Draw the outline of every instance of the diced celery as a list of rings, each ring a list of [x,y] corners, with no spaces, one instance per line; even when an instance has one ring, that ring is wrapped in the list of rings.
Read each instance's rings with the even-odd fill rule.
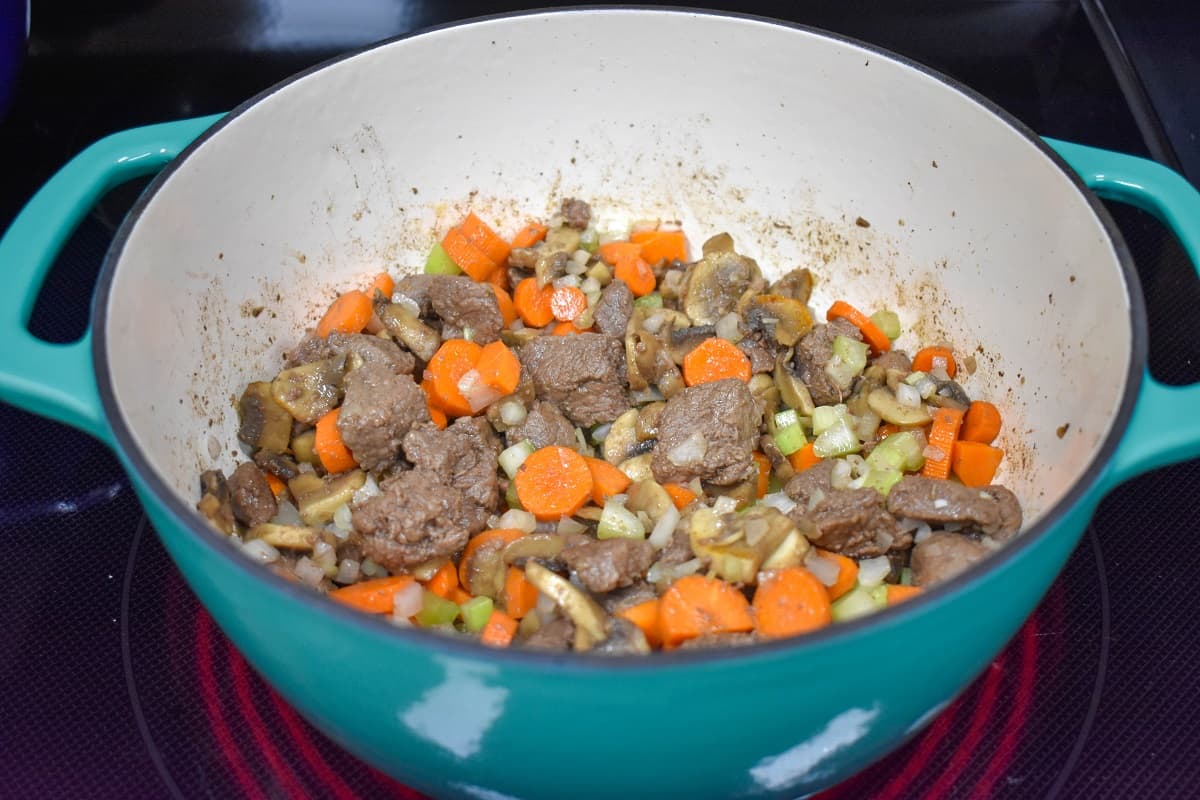
[[[645,535],[645,528],[637,516],[626,508],[623,504],[610,498],[604,505],[597,529],[597,538],[601,539],[620,538],[643,539]]]
[[[524,439],[501,452],[498,458],[499,464],[510,479],[515,477],[518,469],[535,449],[530,440]]]
[[[461,270],[453,261],[440,243],[434,245],[427,258],[424,271],[428,274],[443,274],[456,275],[463,274]]]
[[[479,633],[486,624],[493,611],[493,602],[491,598],[483,595],[472,598],[459,606],[466,630],[472,633]]]
[[[825,431],[838,423],[839,419],[843,419],[847,413],[845,406],[818,406],[814,410],[812,417],[812,428],[814,436],[819,436]]]
[[[837,420],[834,425],[824,430],[813,442],[813,453],[821,458],[825,458],[848,455],[859,451],[861,446],[857,436],[847,417],[843,416]]]
[[[885,309],[877,312],[871,315],[870,319],[890,340],[894,340],[900,336],[901,332],[901,328],[899,318],[895,312]]]
[[[635,307],[660,308],[663,306],[663,300],[661,295],[657,291],[652,293],[636,298],[633,303]]]
[[[878,610],[887,607],[887,583],[882,583],[873,587],[868,590],[870,597]]]
[[[582,232],[580,236],[579,248],[584,250],[591,254],[595,254],[599,247],[599,236],[597,231],[593,228],[589,227]]]
[[[861,480],[862,487],[875,489],[881,494],[886,496],[892,487],[902,479],[903,473],[898,469],[888,466],[869,466],[868,470]]]
[[[900,581],[901,585],[912,586],[912,571],[910,567],[904,567],[901,572]]]
[[[842,622],[865,616],[882,609],[886,604],[886,588],[883,586],[884,596],[884,602],[880,603],[871,591],[856,585],[853,589],[832,603],[831,614],[834,622]]]
[[[510,481],[505,494],[505,499],[507,504],[510,509],[524,510],[524,508],[520,501],[516,491],[515,483],[514,481]]]
[[[796,411],[791,408],[774,414],[774,426],[773,437],[776,444],[784,455],[789,455],[799,450],[808,442]]]
[[[866,458],[868,466],[875,468],[888,468],[910,472],[920,469],[924,465],[923,447],[919,436],[911,431],[900,431],[889,436],[879,443]]]
[[[910,374],[904,379],[905,383],[917,389],[920,395],[923,400],[927,399],[937,391],[937,383],[926,372],[918,371]]]
[[[868,344],[840,335],[835,338],[832,346],[833,355],[825,367],[825,373],[841,386],[847,386],[862,372],[866,365],[869,349]]]
[[[423,603],[422,608],[415,616],[418,623],[424,627],[452,624],[459,614],[459,605],[427,590],[423,592]]]

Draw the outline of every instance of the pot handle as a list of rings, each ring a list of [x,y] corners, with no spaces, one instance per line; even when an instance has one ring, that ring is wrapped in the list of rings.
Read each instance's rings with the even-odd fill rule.
[[[1169,168],[1150,160],[1058,140],[1045,139],[1100,197],[1131,204],[1154,215],[1174,232],[1196,269],[1200,273],[1200,193],[1184,178]],[[1167,386],[1154,379],[1147,369],[1128,428],[1110,462],[1104,481],[1105,489],[1145,471],[1198,456],[1200,450],[1200,384],[1182,387]]]
[[[82,151],[50,178],[22,209],[0,241],[0,271],[6,286],[0,297],[0,400],[73,426],[109,443],[110,435],[94,378],[90,322],[81,339],[67,344],[48,343],[31,335],[27,326],[44,279],[69,236],[105,192],[126,181],[157,172],[220,117],[216,115],[130,129],[107,136]]]

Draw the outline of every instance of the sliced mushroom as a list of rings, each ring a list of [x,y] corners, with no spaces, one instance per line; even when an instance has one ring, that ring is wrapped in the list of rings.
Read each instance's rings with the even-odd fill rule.
[[[811,294],[813,280],[811,272],[806,268],[795,268],[770,285],[769,290],[771,294],[780,295],[796,300],[802,303],[807,303]]]
[[[341,355],[312,362],[280,372],[272,383],[271,390],[273,399],[296,419],[311,426],[338,404],[342,393],[341,384],[346,356]]]
[[[953,408],[958,410],[965,411],[969,408],[971,402],[970,398],[958,383],[952,380],[945,380],[937,383],[937,389],[926,401],[931,405],[946,408]]]
[[[506,547],[502,541],[492,540],[484,542],[473,550],[469,558],[464,558],[460,567],[465,578],[463,582],[465,589],[474,596],[487,596],[494,600],[499,598],[504,586],[507,573],[507,565],[504,561],[503,554]]]
[[[635,428],[637,439],[643,441],[655,439],[658,434],[658,419],[666,404],[661,401],[656,401],[643,406],[639,411]]]
[[[291,433],[292,417],[287,410],[277,403],[272,394],[272,383],[263,381],[250,383],[239,400],[238,411],[240,423],[238,438],[255,449],[279,453],[286,451]]]
[[[531,559],[538,559],[549,560],[557,558],[564,548],[564,538],[558,534],[534,533],[519,538],[505,546],[501,555],[503,563],[507,565]]]
[[[653,479],[653,473],[651,467],[653,453],[645,453],[628,459],[618,464],[618,468],[633,482],[649,479]]]
[[[803,302],[779,295],[764,294],[753,297],[746,307],[744,317],[747,327],[773,337],[776,342],[786,347],[792,347],[813,328],[813,321],[807,307]]]
[[[727,232],[712,237],[702,246],[703,258],[689,267],[682,296],[684,313],[697,325],[714,324],[723,316],[736,309],[748,292],[757,292],[764,284],[759,268],[754,260],[736,253],[732,238]]]
[[[702,507],[691,514],[687,522],[692,551],[698,556],[710,558],[712,572],[729,582],[747,584],[756,582],[758,572],[768,560],[774,558],[776,562],[790,564],[798,554],[797,564],[807,552],[809,543],[792,520],[773,507],[755,506],[745,511],[718,515],[711,509]]]
[[[579,248],[581,239],[580,230],[564,225],[550,230],[541,245],[536,248],[537,256],[534,271],[539,287],[544,286],[564,274],[568,259]]]
[[[389,334],[405,346],[423,361],[430,361],[441,343],[441,338],[437,331],[422,322],[414,310],[401,303],[377,302],[375,306],[376,314]]]
[[[775,413],[779,410],[781,395],[772,376],[765,373],[760,373],[752,376],[748,384],[749,390],[763,412],[764,419],[771,419]]]
[[[604,440],[602,451],[604,459],[611,464],[618,465],[631,457],[633,448],[638,441],[636,429],[639,413],[637,409],[629,409],[621,414],[613,423]]]
[[[641,655],[649,653],[651,649],[642,630],[638,626],[627,620],[619,617],[612,617],[608,636],[592,648],[593,653],[608,655],[621,655],[630,654]]]
[[[815,407],[811,394],[807,386],[793,370],[790,365],[792,353],[790,350],[777,356],[773,377],[781,399],[788,407],[794,409],[802,416],[812,416]]]
[[[634,512],[645,512],[653,522],[657,522],[669,508],[674,508],[671,498],[662,485],[652,479],[645,479],[632,483],[627,492],[628,496],[626,508]]]
[[[252,527],[247,532],[245,537],[247,541],[260,539],[278,549],[307,552],[311,552],[320,532],[318,528],[270,523],[263,523]]]
[[[506,327],[502,329],[500,335],[501,341],[510,347],[519,348],[536,338],[542,335],[542,330],[535,328],[523,328],[515,330]]]
[[[226,535],[234,533],[236,529],[236,523],[233,512],[231,495],[225,478],[221,470],[209,470],[202,473],[201,478],[202,497],[197,505],[197,510],[201,512],[218,531]]]
[[[292,436],[290,449],[296,461],[309,464],[315,467],[320,465],[320,461],[315,449],[315,430],[310,428]]]
[[[635,391],[645,390],[657,378],[656,371],[660,346],[659,338],[644,330],[632,330],[627,333],[625,338],[627,377],[631,389]]]
[[[716,327],[713,323],[703,325],[696,325],[678,329],[672,329],[668,335],[668,352],[673,362],[678,365],[682,365],[685,358],[692,350],[706,340],[716,335]]]
[[[365,484],[366,474],[363,470],[356,469],[350,471],[322,478],[311,472],[300,474],[287,483],[289,490],[295,499],[301,519],[306,525],[317,527],[329,523],[338,507],[348,504],[353,498],[354,494]]]
[[[923,403],[916,406],[907,406],[900,403],[889,389],[881,387],[870,392],[867,397],[868,406],[885,421],[896,425],[909,426],[922,425],[931,421],[931,416]]]
[[[562,611],[575,625],[575,650],[588,650],[608,637],[612,621],[603,610],[590,596],[567,580],[534,561],[525,566],[525,576],[541,592],[553,600]]]

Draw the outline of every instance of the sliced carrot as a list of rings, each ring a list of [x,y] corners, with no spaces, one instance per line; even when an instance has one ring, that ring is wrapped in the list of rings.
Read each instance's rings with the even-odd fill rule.
[[[920,474],[926,477],[946,479],[950,473],[952,457],[964,414],[959,410],[951,408],[938,408],[934,414],[933,422],[928,435],[928,445],[925,451],[925,462]],[[940,458],[936,456],[938,450],[942,454]]]
[[[526,248],[531,247],[544,239],[548,232],[548,226],[537,222],[530,222],[513,236],[511,244],[511,248]]]
[[[347,334],[359,333],[367,326],[374,312],[371,297],[362,291],[351,290],[336,298],[317,325],[317,335],[324,338],[334,331]]]
[[[815,550],[819,556],[838,565],[839,572],[835,584],[826,588],[831,601],[837,600],[856,586],[859,568],[856,560],[841,554],[818,548]]]
[[[1001,427],[1001,416],[996,406],[986,401],[973,401],[964,415],[963,425],[959,435],[960,440],[990,444],[998,437]]]
[[[520,620],[535,608],[538,598],[538,589],[526,578],[523,570],[510,565],[507,572],[503,593],[503,602],[506,613],[514,619]]]
[[[449,593],[448,597],[446,598],[457,604],[461,605],[472,599],[472,595],[461,587],[454,587]]]
[[[578,288],[569,286],[562,286],[553,290],[551,301],[551,308],[555,319],[564,322],[572,322],[588,308],[587,296]]]
[[[317,421],[315,428],[314,449],[326,471],[331,474],[343,472],[354,468],[358,465],[352,453],[343,440],[337,426],[337,422],[340,415],[340,408],[336,408],[328,412]]]
[[[482,631],[480,641],[486,645],[496,647],[507,647],[512,641],[518,628],[518,622],[508,615],[498,609],[494,609]]]
[[[825,586],[809,571],[801,567],[788,567],[768,571],[760,577],[752,604],[755,614],[757,632],[763,637],[778,638],[802,635],[829,625],[832,621],[830,600]]]
[[[687,243],[682,231],[655,231],[652,236],[645,238],[642,242],[641,258],[650,264],[676,261],[687,262]]]
[[[604,460],[585,456],[584,458],[592,477],[592,486],[591,499],[598,506],[603,506],[607,499],[612,496],[626,491],[631,483],[630,478],[620,469]]]
[[[659,613],[660,601],[657,597],[616,612],[616,616],[621,617],[638,626],[642,631],[649,645],[653,648],[659,648],[662,643],[662,634],[659,622]]]
[[[614,277],[625,282],[636,297],[641,297],[652,293],[656,287],[656,282],[654,274],[648,263],[639,257],[617,262],[614,266]]]
[[[264,472],[266,480],[274,496],[278,499],[287,491],[287,487],[284,481],[270,472]]]
[[[451,561],[446,561],[434,574],[426,584],[426,588],[434,594],[448,600],[453,590],[459,587],[459,579],[456,565]]]
[[[331,599],[365,612],[378,614],[389,613],[393,611],[395,593],[414,583],[415,579],[409,575],[396,575],[356,583],[330,591],[328,595]]]
[[[448,339],[442,343],[426,367],[425,374],[430,379],[431,395],[437,405],[449,415],[462,416],[472,415],[471,407],[459,390],[458,383],[466,373],[475,367],[479,359],[482,348],[476,343],[461,339]]]
[[[551,334],[557,336],[562,336],[588,332],[593,328],[581,329],[575,326],[574,322],[557,322],[551,330]]]
[[[475,367],[484,383],[488,386],[506,395],[515,391],[520,379],[521,365],[516,355],[502,341],[498,340],[483,346]]]
[[[535,278],[529,277],[524,279],[517,284],[513,294],[514,307],[517,313],[526,325],[533,327],[543,327],[554,321],[554,315],[552,307],[553,287],[549,285],[539,288]]]
[[[478,249],[497,265],[502,265],[506,263],[510,250],[510,245],[472,211],[467,216],[459,227],[464,236]]]
[[[660,598],[659,622],[665,647],[675,647],[687,640],[708,634],[751,631],[755,627],[750,605],[741,591],[723,580],[699,575],[689,575],[677,579]]]
[[[823,460],[814,453],[814,443],[810,441],[798,450],[792,453],[787,456],[789,462],[795,471],[799,472],[808,469]]]
[[[691,350],[683,359],[683,376],[685,384],[692,386],[729,378],[734,378],[748,382],[752,375],[750,360],[743,351],[731,342],[718,337],[710,337]]]
[[[886,584],[886,603],[890,606],[907,600],[920,595],[923,592],[921,587],[905,585],[891,584]]]
[[[497,268],[498,264],[485,253],[474,245],[459,228],[451,228],[440,243],[453,262],[465,273],[475,280],[482,282]]]
[[[865,315],[860,311],[844,301],[838,300],[832,304],[826,315],[827,320],[832,320],[839,317],[847,320],[856,326],[872,349],[877,352],[886,352],[890,350],[891,344],[887,336]]]
[[[507,291],[509,287],[509,270],[506,262],[498,265],[486,278],[486,282],[496,288]]]
[[[598,249],[599,256],[609,265],[615,267],[621,262],[640,258],[642,254],[642,244],[626,241],[613,241],[600,245]]]
[[[367,290],[367,295],[373,299],[376,290],[382,293],[386,298],[390,299],[394,291],[395,282],[387,272],[381,272],[375,276]]]
[[[510,326],[518,317],[512,298],[506,290],[494,282],[490,283],[496,296],[498,306],[505,325]]]
[[[448,423],[448,419],[445,411],[438,405],[434,395],[433,382],[430,378],[426,377],[420,383],[420,387],[425,393],[427,408],[433,423],[440,429],[445,429]]]
[[[499,528],[485,530],[469,539],[459,559],[458,568],[459,584],[465,587],[468,583],[468,574],[470,562],[474,554],[482,546],[490,542],[497,542],[504,546],[526,535],[524,530],[516,529]]]
[[[591,498],[593,486],[591,472],[587,463],[579,453],[569,448],[553,445],[540,449],[529,455],[519,468],[514,479],[517,496],[523,508],[542,521],[552,521],[575,513]]]
[[[769,487],[771,468],[771,463],[769,459],[765,454],[756,451],[752,455],[758,469],[756,493],[758,498],[764,497]]]
[[[914,371],[928,372],[940,365],[951,379],[955,377],[957,365],[952,352],[949,348],[939,346],[932,346],[921,349],[913,356],[912,367]]]
[[[697,495],[689,488],[681,484],[675,483],[667,483],[662,486],[667,492],[676,508],[681,511],[697,499]]]
[[[641,245],[655,238],[659,232],[657,229],[643,229],[632,231],[628,239],[629,242]]]
[[[951,460],[951,467],[956,477],[965,485],[971,487],[983,487],[991,484],[1004,455],[1003,450],[981,442],[965,441],[961,439],[955,443]]]

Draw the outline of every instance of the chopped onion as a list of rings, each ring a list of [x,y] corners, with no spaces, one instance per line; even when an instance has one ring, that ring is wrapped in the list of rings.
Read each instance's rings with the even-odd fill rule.
[[[393,593],[393,617],[406,620],[414,616],[421,611],[424,599],[423,588],[420,584],[414,581]]]
[[[604,423],[593,429],[590,437],[593,443],[598,444],[602,444],[611,430],[612,426],[612,423]]]
[[[920,522],[914,532],[913,537],[914,543],[919,543],[930,537],[932,534],[932,530],[929,524],[924,522]]]
[[[360,563],[356,560],[345,558],[339,562],[337,574],[334,577],[334,581],[343,584],[348,584],[356,582],[360,575]]]
[[[587,270],[586,262],[581,262],[573,258],[569,259],[565,267],[565,271],[567,275],[577,277]]]
[[[276,524],[294,526],[301,526],[303,523],[299,515],[297,508],[288,500],[283,500],[278,503],[277,512],[271,521]]]
[[[656,549],[661,549],[667,546],[672,541],[675,529],[680,519],[680,512],[672,505],[666,509],[655,524],[648,540]]]
[[[335,527],[343,531],[349,531],[352,526],[351,512],[347,504],[342,504],[334,511],[332,520]]]
[[[302,556],[297,562],[294,568],[294,573],[299,580],[309,586],[314,588],[318,586],[326,576],[324,569],[315,563],[306,556]]]
[[[572,260],[585,265],[591,258],[591,253],[587,250],[579,247],[571,256]]]
[[[586,294],[590,295],[594,293],[600,293],[602,288],[598,280],[589,276],[581,281],[579,288]]]
[[[476,369],[472,369],[465,372],[458,382],[457,387],[473,413],[480,411],[500,398],[502,394],[484,382]]]
[[[826,586],[833,586],[837,581],[840,572],[840,568],[837,562],[819,555],[816,548],[810,548],[805,556],[804,563],[805,567]]]
[[[524,405],[519,399],[514,397],[506,400],[499,405],[499,414],[503,423],[508,426],[515,426],[524,422],[527,416],[527,411]]]
[[[518,469],[534,451],[533,443],[529,439],[524,439],[501,452],[498,458],[499,464],[509,478],[514,478]]]
[[[633,391],[629,392],[629,397],[632,403],[636,405],[664,400],[663,394],[654,386],[651,386],[646,389]]]
[[[949,501],[944,498],[936,498],[933,502],[933,507],[936,509],[941,509],[945,508],[949,505]]]
[[[673,566],[664,566],[658,561],[647,571],[646,580],[651,583],[671,582],[681,577],[699,572],[704,563],[698,557]]]
[[[336,549],[327,542],[322,539],[318,538],[314,544],[313,549],[312,562],[324,571],[326,576],[331,577],[337,573],[337,564]]]
[[[361,570],[367,577],[382,577],[387,575],[386,569],[369,558],[365,558],[361,564]]]
[[[951,380],[947,370],[947,364],[944,358],[934,357],[932,361],[933,365],[928,374],[935,380],[939,382],[943,382]]]
[[[834,489],[848,489],[852,478],[851,473],[852,471],[850,463],[844,459],[836,459],[831,474],[831,484]]]
[[[269,543],[262,539],[255,539],[242,544],[242,553],[257,563],[264,564],[273,563],[279,559],[280,555],[279,551]]]
[[[552,286],[557,289],[560,288],[578,288],[581,280],[577,275],[568,274],[555,279],[552,283]]]
[[[510,509],[503,514],[498,519],[495,527],[505,529],[516,529],[531,533],[537,528],[537,521],[533,514],[524,510],[516,509]]]
[[[825,493],[819,486],[810,493],[807,505],[807,510],[811,512],[814,509],[825,499]]]
[[[381,490],[373,475],[368,474],[363,486],[358,489],[354,494],[352,498],[352,504],[358,505],[375,496],[381,494]]]
[[[897,384],[895,393],[898,403],[903,406],[914,408],[920,406],[922,399],[918,388],[902,382]]]
[[[645,331],[651,334],[657,334],[661,329],[665,321],[665,315],[660,312],[656,312],[649,315],[642,321],[642,326]]]
[[[543,593],[539,593],[535,607],[540,623],[544,625],[551,621],[557,615],[557,607],[556,603],[550,596]]]
[[[587,527],[581,523],[569,516],[562,516],[557,525],[557,534],[564,535],[581,534],[587,532]]]
[[[692,433],[682,442],[668,450],[666,454],[667,458],[671,463],[682,466],[696,464],[703,460],[708,448],[708,443],[702,432],[697,430]]]
[[[761,500],[761,503],[768,506],[776,509],[782,513],[787,514],[794,510],[797,504],[792,499],[782,492],[776,492],[765,495]]]
[[[740,320],[736,313],[730,312],[719,319],[715,325],[715,332],[718,337],[734,343],[738,342],[742,337],[739,326]]]
[[[932,444],[929,444],[923,449],[922,454],[927,461],[940,462],[946,459],[946,453],[940,448]]]
[[[731,497],[725,496],[719,496],[714,502],[712,508],[715,513],[720,514],[733,513],[737,508],[737,500]]]
[[[891,571],[891,562],[885,555],[873,558],[861,560],[859,564],[858,581],[860,585],[870,588],[881,584]]]

